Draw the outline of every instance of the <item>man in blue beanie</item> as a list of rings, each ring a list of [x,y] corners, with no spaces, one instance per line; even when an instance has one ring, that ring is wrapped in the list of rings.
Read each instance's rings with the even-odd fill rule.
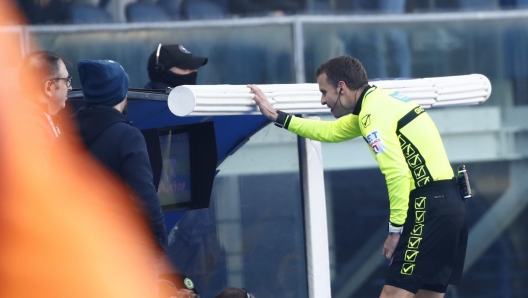
[[[141,132],[136,128],[132,126],[130,120],[126,117],[127,99],[127,94],[129,83],[129,77],[120,64],[110,60],[82,60],[77,65],[86,105],[77,112],[76,116],[79,126],[80,134],[84,144],[97,159],[123,180],[135,193],[139,200],[148,219],[154,235],[161,248],[166,249],[167,245],[167,237],[162,210],[153,181],[153,175],[144,138]]]

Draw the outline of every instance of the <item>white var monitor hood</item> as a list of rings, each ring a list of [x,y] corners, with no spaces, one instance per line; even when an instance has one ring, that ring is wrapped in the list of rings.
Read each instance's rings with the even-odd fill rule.
[[[488,78],[479,74],[470,75],[409,79],[380,80],[368,82],[380,88],[392,89],[403,93],[415,101],[424,108],[447,106],[472,105],[480,104],[488,99],[491,93],[491,84]],[[177,116],[247,115],[260,113],[253,99],[253,94],[246,85],[183,85],[175,88],[169,93],[168,104],[170,111]],[[321,94],[317,84],[313,83],[305,84],[263,84],[258,86],[265,94],[275,109],[294,114],[330,114],[330,109],[320,103]]]

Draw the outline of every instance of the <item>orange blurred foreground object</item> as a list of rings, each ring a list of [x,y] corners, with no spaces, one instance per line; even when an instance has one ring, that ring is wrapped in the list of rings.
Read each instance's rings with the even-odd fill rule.
[[[38,129],[25,113],[24,100],[17,92],[18,86],[16,73],[10,68],[0,64],[0,270],[0,297],[156,297],[157,270],[154,265],[159,252],[144,220],[134,210],[124,186],[86,155],[75,152],[68,146],[61,147],[45,137],[38,135]],[[14,35],[0,33],[3,61],[8,59],[13,63],[20,64],[20,42]],[[11,1],[2,0],[0,4],[0,26],[16,23],[17,14]],[[56,159],[49,157],[44,147],[53,148]]]

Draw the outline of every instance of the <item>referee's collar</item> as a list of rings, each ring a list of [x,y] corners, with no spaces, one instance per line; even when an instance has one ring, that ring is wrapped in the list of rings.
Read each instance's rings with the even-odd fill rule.
[[[362,103],[367,94],[368,90],[370,90],[372,91],[376,89],[378,87],[374,86],[367,85],[363,91],[362,92],[352,112],[352,114],[357,115],[359,115],[360,112],[362,107]]]

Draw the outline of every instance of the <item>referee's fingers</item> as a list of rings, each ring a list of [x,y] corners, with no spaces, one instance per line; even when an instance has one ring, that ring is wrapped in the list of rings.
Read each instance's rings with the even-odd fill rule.
[[[382,251],[383,257],[384,255],[387,259],[389,254],[389,249],[388,251],[387,247],[384,246]]]

